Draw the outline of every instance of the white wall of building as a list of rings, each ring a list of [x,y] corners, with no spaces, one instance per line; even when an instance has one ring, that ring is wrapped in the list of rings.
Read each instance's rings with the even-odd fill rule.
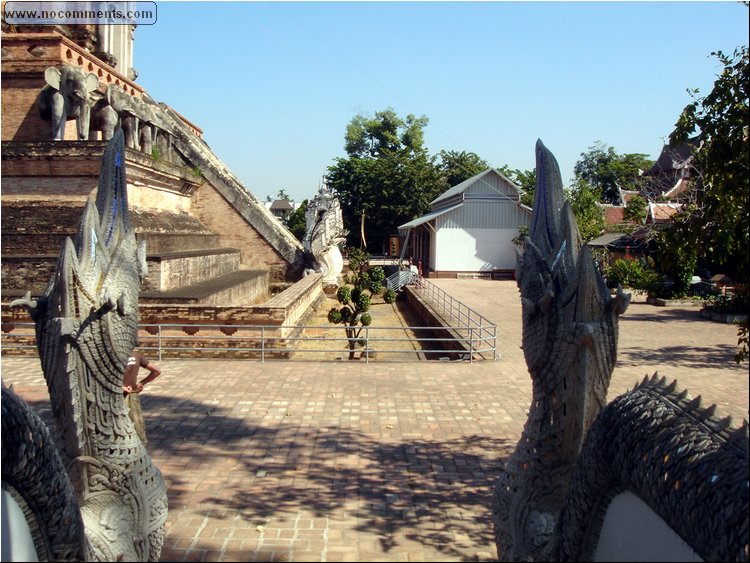
[[[434,252],[434,246],[431,250],[433,269],[439,271],[490,271],[494,269],[515,269],[516,261],[514,245],[511,241],[518,233],[518,229],[470,228],[472,229],[440,229],[430,238],[437,243],[438,253]]]

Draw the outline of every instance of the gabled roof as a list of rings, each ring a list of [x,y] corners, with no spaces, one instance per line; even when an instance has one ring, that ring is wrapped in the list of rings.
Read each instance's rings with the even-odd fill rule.
[[[652,167],[643,173],[644,176],[652,176],[674,171],[690,164],[694,149],[695,141],[690,139],[689,141],[681,144],[675,147],[671,147],[667,145],[663,147],[661,153]]]
[[[291,210],[294,208],[288,200],[282,199],[284,200],[276,200],[271,204],[270,209],[273,210]]]
[[[466,191],[472,185],[482,180],[485,176],[494,174],[514,188],[520,194],[521,190],[508,178],[494,168],[489,168],[484,171],[450,188],[431,202],[430,205],[434,207],[437,204],[442,201],[447,200]]]
[[[410,229],[430,221],[442,215],[460,207],[464,204],[459,202],[458,204],[444,208],[440,209],[441,210],[431,212],[421,217],[401,225],[397,228],[400,230],[406,229]]]

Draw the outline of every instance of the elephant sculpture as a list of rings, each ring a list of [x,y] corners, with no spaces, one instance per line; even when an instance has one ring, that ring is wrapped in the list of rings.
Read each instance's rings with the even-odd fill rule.
[[[125,137],[125,147],[139,149],[149,154],[151,154],[154,134],[153,127],[155,117],[150,107],[144,102],[126,93],[119,85],[109,85],[106,94],[107,103],[120,117],[121,124]]]
[[[90,101],[90,93],[98,87],[99,83],[98,77],[91,73],[85,74],[81,67],[65,64],[59,69],[51,67],[45,71],[45,80],[47,84],[39,94],[38,105],[40,115],[43,119],[52,121],[52,140],[63,140],[66,121],[76,117],[77,125],[77,140],[88,140],[91,110]]]
[[[103,96],[93,107],[91,117],[91,131],[101,131],[103,140],[108,141],[113,137],[116,128],[119,122],[119,117],[117,113]]]

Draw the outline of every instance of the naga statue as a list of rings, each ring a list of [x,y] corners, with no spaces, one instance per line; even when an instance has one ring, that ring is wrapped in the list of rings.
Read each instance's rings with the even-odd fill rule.
[[[54,276],[42,297],[32,300],[30,294],[11,305],[26,305],[35,323],[38,350],[49,393],[55,427],[56,448],[51,445],[41,421],[26,415],[11,391],[3,389],[3,414],[2,471],[3,489],[15,499],[23,499],[22,505],[39,557],[57,560],[136,561],[159,561],[163,541],[168,507],[165,483],[159,470],[152,462],[131,421],[123,397],[123,377],[128,356],[137,344],[139,287],[146,275],[145,243],[138,244],[129,220],[123,132],[118,129],[105,148],[96,198],[88,201],[74,242],[69,238],[65,241]],[[60,540],[61,521],[68,537],[59,554],[49,548]],[[78,546],[70,537],[83,530]],[[30,466],[37,466],[34,480],[29,478]],[[63,509],[68,512],[64,518],[58,517]],[[55,500],[57,509],[46,506]]]
[[[619,286],[613,297],[596,268],[588,245],[583,244],[569,203],[564,198],[559,168],[554,157],[539,140],[536,147],[536,188],[532,222],[522,250],[517,254],[517,278],[522,300],[523,351],[532,380],[532,398],[528,418],[519,441],[495,486],[492,508],[496,543],[500,561],[580,561],[605,559],[606,542],[617,544],[617,554],[627,560],[623,545],[646,550],[636,532],[619,531],[631,535],[625,543],[612,541],[610,510],[629,511],[612,502],[629,492],[641,501],[687,546],[687,552],[705,560],[748,560],[748,421],[740,429],[730,429],[731,418],[717,420],[714,407],[703,409],[699,398],[692,400],[655,375],[608,405],[606,396],[617,353],[618,319],[631,301]]]
[[[344,265],[339,245],[345,241],[347,233],[344,227],[340,204],[324,184],[319,190],[318,194],[308,205],[306,213],[306,232],[303,242],[303,246],[306,252],[308,262],[312,264],[311,270],[323,274],[322,283],[332,285],[338,285],[340,276]]]

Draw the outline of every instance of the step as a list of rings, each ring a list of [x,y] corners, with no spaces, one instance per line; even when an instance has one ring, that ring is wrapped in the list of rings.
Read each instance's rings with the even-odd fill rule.
[[[196,284],[202,282],[221,277],[239,270],[240,266],[240,250],[231,248],[219,248],[153,253],[149,252],[147,246],[147,255],[148,275],[142,287],[142,291],[166,291]]]
[[[139,302],[146,304],[194,304],[212,306],[227,306],[244,307],[266,301],[269,297],[269,272],[256,270],[240,270],[209,280],[179,288],[163,291],[142,291],[139,297]]]
[[[66,237],[75,238],[85,208],[81,202],[54,201],[50,202],[26,202],[12,201],[2,203],[2,240],[3,255],[33,255],[56,254],[62,246]],[[185,213],[170,213],[135,208],[130,210],[130,218],[138,240],[146,240],[147,250],[152,253],[214,248],[218,246],[218,236],[195,217]]]

